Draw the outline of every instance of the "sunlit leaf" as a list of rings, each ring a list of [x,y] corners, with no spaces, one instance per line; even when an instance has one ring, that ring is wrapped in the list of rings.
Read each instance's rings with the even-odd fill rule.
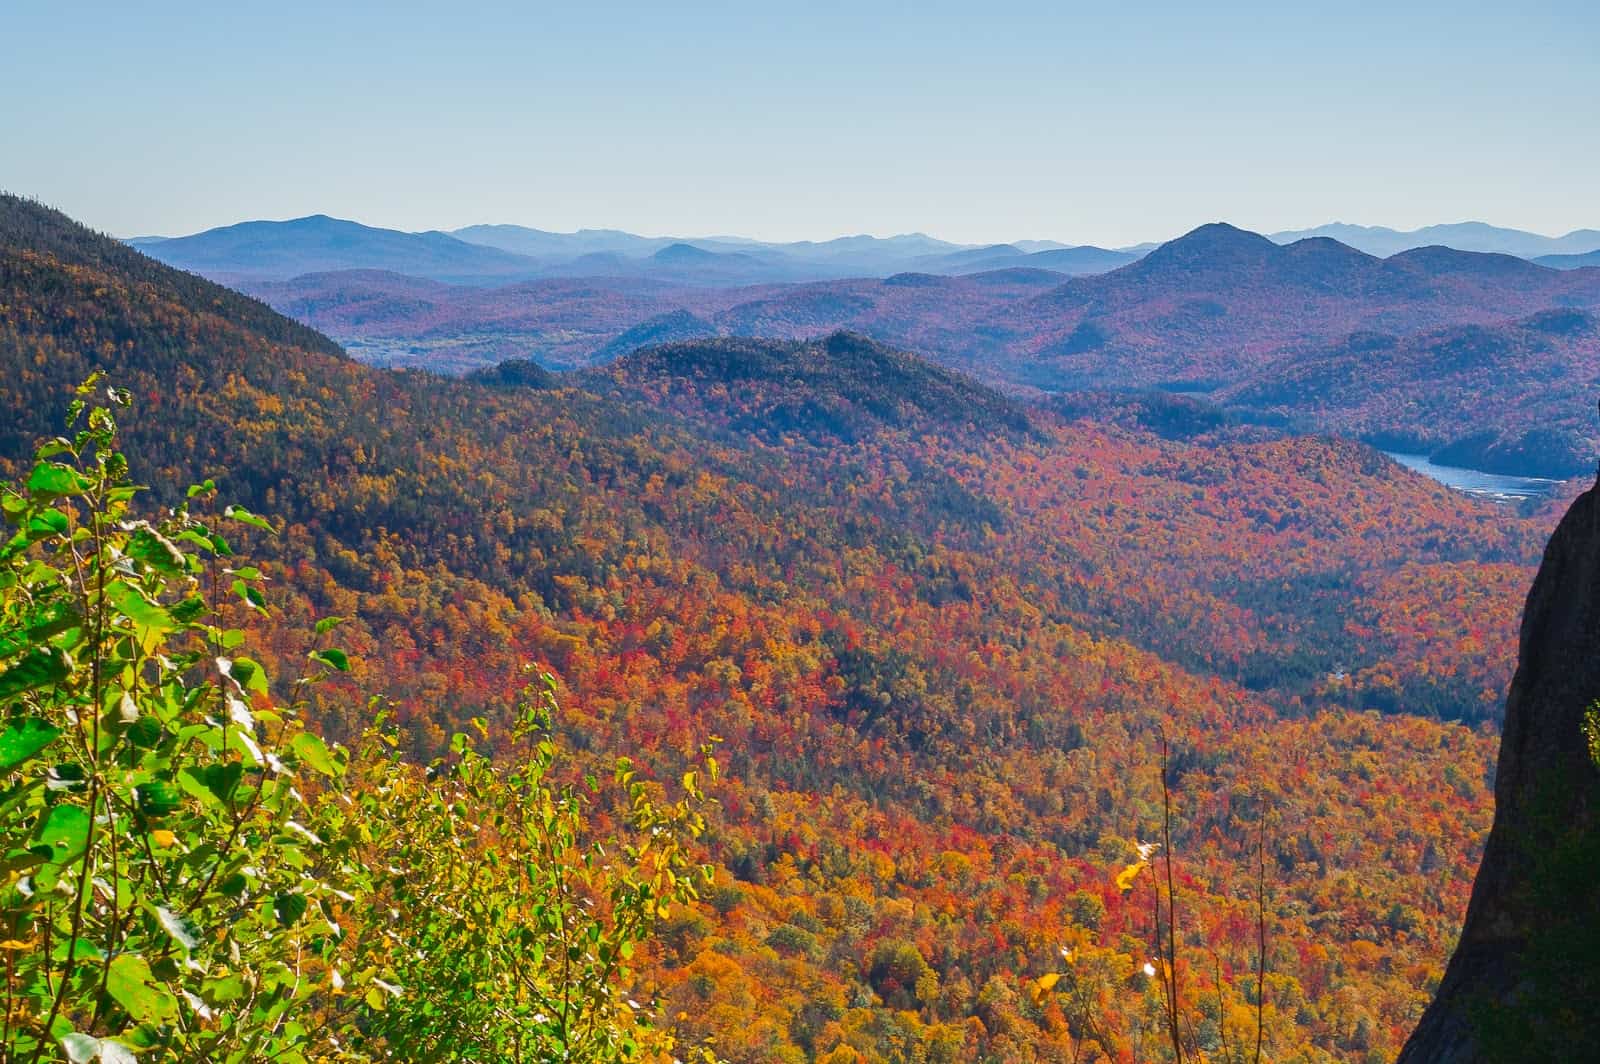
[[[42,462],[34,467],[27,480],[27,489],[32,495],[48,498],[84,494],[94,483],[70,466],[52,462]]]
[[[13,724],[0,733],[0,773],[9,772],[47,748],[61,733],[61,729],[38,718],[27,718]]]
[[[38,844],[49,849],[47,860],[56,865],[67,864],[82,855],[87,846],[91,828],[90,816],[77,805],[61,804],[51,809],[35,837]]]
[[[265,531],[271,533],[275,531],[270,523],[262,517],[258,516],[241,506],[231,505],[224,509],[224,516],[231,519]]]
[[[125,581],[114,581],[106,585],[105,595],[115,608],[149,636],[159,635],[172,630],[177,625],[166,609],[152,602],[139,590]]]
[[[137,954],[121,954],[112,959],[107,969],[106,991],[135,1020],[146,1023],[161,1023],[175,1019],[177,1012],[177,1000],[154,976],[147,961]]]
[[[323,740],[311,732],[300,732],[291,739],[290,746],[296,755],[318,772],[326,776],[336,776],[339,772],[339,768]]]

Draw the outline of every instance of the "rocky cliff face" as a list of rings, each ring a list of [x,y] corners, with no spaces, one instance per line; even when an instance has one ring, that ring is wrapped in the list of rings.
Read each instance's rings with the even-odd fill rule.
[[[1589,706],[1600,697],[1600,488],[1599,484],[1576,500],[1552,537],[1526,604],[1520,639],[1519,664],[1509,692],[1495,787],[1496,815],[1476,881],[1461,938],[1437,994],[1400,1056],[1401,1064],[1455,1064],[1459,1062],[1600,1060],[1600,772],[1590,758],[1582,725]]]

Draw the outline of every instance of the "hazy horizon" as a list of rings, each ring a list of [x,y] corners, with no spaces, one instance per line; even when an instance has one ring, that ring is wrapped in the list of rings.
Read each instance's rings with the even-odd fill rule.
[[[559,232],[591,227],[688,236],[731,234],[773,241],[921,231],[963,245],[1034,239],[1117,247],[1166,239],[1216,218],[1262,233],[1312,227],[1339,217],[1406,231],[1457,217],[1551,235],[1596,225],[1590,177],[1600,166],[1600,143],[1582,133],[1596,125],[1600,72],[1592,53],[1600,12],[1563,1],[1508,18],[1498,4],[1352,5],[1330,14],[1235,2],[1204,10],[1160,2],[1124,12],[1026,1],[977,14],[964,5],[823,4],[777,15],[708,1],[671,9],[629,4],[602,10],[463,3],[444,16],[414,5],[324,7],[296,0],[249,13],[180,2],[153,12],[94,2],[63,8],[25,0],[11,7],[0,49],[0,87],[29,105],[7,109],[0,185],[54,204],[100,229],[122,235],[182,235],[248,219],[327,214],[406,231],[503,221]]]
[[[781,240],[743,232],[710,233],[625,230],[618,226],[602,224],[586,225],[571,229],[558,229],[532,222],[496,219],[465,223],[449,228],[425,225],[397,231],[412,233],[441,232],[448,234],[478,225],[513,225],[560,235],[570,235],[580,232],[624,232],[647,239],[718,240],[748,240],[761,243],[811,242],[818,243],[865,236],[880,239],[920,237],[979,247],[1031,241],[1050,241],[1081,246],[1084,242],[1057,235],[1025,234],[989,240],[957,241],[943,236],[933,227],[897,232],[840,232]],[[1340,220],[1288,226],[1270,231],[1254,230],[1224,218],[1215,218],[1196,222],[1166,236],[1120,247],[1130,247],[1146,243],[1159,244],[1181,236],[1205,225],[1219,222],[1264,235],[1315,229],[1333,226],[1350,226],[1403,233],[1458,225],[1486,225],[1496,228],[1515,229],[1555,240],[1579,232],[1600,230],[1600,222],[1590,225],[1577,225],[1551,232],[1522,229],[1481,218],[1469,218],[1404,227]],[[359,217],[342,217],[323,210],[308,214],[274,217],[243,217],[202,230],[162,233],[111,233],[122,240],[178,238],[213,229],[254,222],[283,223],[321,216],[382,229],[396,229],[392,226],[380,226]],[[41,197],[33,197],[70,214],[66,209]]]

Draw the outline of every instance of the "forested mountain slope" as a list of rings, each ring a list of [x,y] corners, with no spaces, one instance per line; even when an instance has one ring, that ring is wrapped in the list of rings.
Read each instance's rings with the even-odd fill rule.
[[[359,688],[392,698],[418,749],[434,749],[468,716],[503,712],[532,660],[564,677],[565,735],[581,760],[627,749],[647,771],[676,767],[709,733],[724,736],[728,775],[708,846],[718,884],[705,907],[675,914],[641,995],[657,996],[689,1037],[711,1033],[729,1060],[1069,1060],[1087,1044],[1118,1056],[1153,1053],[1157,987],[1136,974],[1150,952],[1149,908],[1114,879],[1158,823],[1160,738],[1171,742],[1187,995],[1210,1045],[1252,1023],[1254,846],[1264,836],[1271,891],[1267,1034],[1274,1058],[1341,1059],[1396,1050],[1439,976],[1487,823],[1488,731],[1438,719],[1490,721],[1506,677],[1515,610],[1549,514],[1527,519],[1446,491],[1355,444],[1211,432],[1185,441],[1024,405],[909,355],[848,335],[806,344],[694,341],[626,356],[609,371],[565,379],[512,371],[474,381],[367,368],[249,301],[157,265],[113,256],[105,241],[30,203],[0,200],[0,455],[7,473],[57,418],[74,384],[95,367],[135,394],[125,443],[166,499],[197,477],[214,475],[224,496],[281,519],[281,534],[256,542],[286,626],[262,634],[286,661],[311,615],[346,615]],[[366,711],[356,692],[324,702],[324,727],[345,734]],[[1079,966],[1056,994],[1029,994],[1070,942]]]
[[[1429,453],[1438,462],[1524,475],[1569,476],[1592,468],[1599,439],[1590,397],[1600,379],[1600,315],[1571,308],[1551,310],[1499,325],[1465,325],[1402,336],[1370,332],[1354,333],[1337,344],[1272,363],[1239,385],[1222,390],[1218,398],[1281,416],[1305,427],[1379,440],[1397,449]]]

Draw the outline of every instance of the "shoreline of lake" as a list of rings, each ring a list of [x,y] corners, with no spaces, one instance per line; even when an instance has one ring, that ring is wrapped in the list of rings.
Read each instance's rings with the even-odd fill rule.
[[[1440,465],[1429,460],[1426,455],[1384,450],[1384,454],[1407,468],[1464,493],[1506,502],[1547,496],[1563,481],[1547,478],[1498,474],[1462,467]]]

